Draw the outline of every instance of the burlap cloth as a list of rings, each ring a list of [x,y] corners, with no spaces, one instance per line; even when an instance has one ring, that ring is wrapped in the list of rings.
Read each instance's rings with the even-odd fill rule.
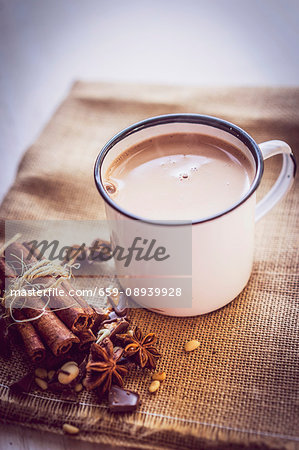
[[[18,353],[10,363],[2,363],[0,368],[1,408],[2,421],[18,423],[42,430],[50,430],[61,433],[61,424],[67,421],[78,425],[81,430],[79,438],[94,442],[143,448],[227,448],[228,444],[255,447],[295,448],[298,441],[298,373],[296,301],[298,297],[298,260],[296,226],[298,183],[285,199],[256,225],[255,262],[250,282],[242,293],[229,305],[208,315],[192,318],[168,318],[143,310],[133,311],[133,321],[143,329],[157,333],[164,356],[159,367],[167,372],[167,378],[157,395],[151,395],[147,392],[150,377],[136,371],[136,377],[128,379],[126,386],[140,392],[143,401],[139,411],[131,415],[113,416],[108,413],[106,404],[98,405],[94,397],[85,393],[81,395],[79,405],[68,404],[46,393],[34,392],[20,400],[9,395],[6,385],[19,377],[26,364]],[[296,153],[299,147],[299,89],[248,88],[244,89],[159,87],[89,83],[77,82],[36,142],[26,152],[20,164],[15,182],[2,204],[1,217],[5,219],[98,219],[104,217],[103,203],[94,185],[93,176],[93,165],[99,149],[113,134],[131,123],[154,115],[183,112],[203,113],[225,118],[244,128],[259,142],[270,139],[285,139]],[[279,158],[272,158],[266,165],[264,179],[259,191],[259,196],[268,189],[276,177],[280,162]],[[183,353],[183,344],[191,338],[200,340],[200,349],[190,354]]]

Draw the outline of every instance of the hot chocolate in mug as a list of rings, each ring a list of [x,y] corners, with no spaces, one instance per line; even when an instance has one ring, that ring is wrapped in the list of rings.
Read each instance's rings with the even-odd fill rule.
[[[253,260],[255,223],[269,211],[289,190],[294,180],[296,163],[289,145],[279,140],[273,140],[258,144],[243,130],[233,124],[218,118],[195,114],[171,114],[151,118],[130,126],[113,137],[102,149],[96,161],[94,174],[97,188],[105,202],[106,214],[111,230],[112,247],[132,248],[132,241],[138,255],[137,243],[155,244],[158,239],[152,239],[158,235],[163,245],[155,249],[157,258],[151,257],[146,261],[131,257],[130,264],[124,264],[124,259],[116,258],[117,274],[122,287],[136,302],[147,308],[164,314],[178,316],[192,316],[208,313],[225,305],[234,299],[245,287],[251,274]],[[256,191],[261,181],[264,167],[264,160],[278,154],[282,154],[282,168],[274,185],[262,200],[256,204]],[[183,287],[189,283],[191,291],[185,295],[176,283],[179,277]],[[189,262],[184,260],[184,239],[189,247]],[[163,268],[168,256],[172,262],[165,272]],[[174,298],[168,297],[170,293],[179,295]],[[184,301],[189,294],[191,301]]]

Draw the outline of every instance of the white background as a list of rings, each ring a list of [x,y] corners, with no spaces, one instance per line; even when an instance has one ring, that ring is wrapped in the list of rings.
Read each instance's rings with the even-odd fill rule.
[[[20,155],[31,144],[64,96],[75,79],[176,84],[213,85],[299,85],[298,25],[299,11],[299,0],[114,0],[0,0],[1,60],[0,92],[2,117],[0,127],[1,175],[0,200],[12,181]]]

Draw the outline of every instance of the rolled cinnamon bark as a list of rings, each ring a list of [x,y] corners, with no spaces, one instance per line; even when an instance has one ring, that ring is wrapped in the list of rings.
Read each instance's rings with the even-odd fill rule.
[[[84,351],[88,349],[91,344],[96,341],[96,337],[95,336],[91,330],[86,330],[77,334],[77,335],[80,340],[78,347],[80,351]]]
[[[74,298],[67,294],[71,287],[69,283],[67,290],[63,284],[65,283],[61,283],[61,288],[65,291],[65,296],[50,295],[49,307],[55,310],[56,314],[63,323],[71,330],[77,332],[90,328],[90,316],[92,316],[93,311],[85,301],[86,308],[82,307],[75,296]],[[22,266],[20,259],[27,263],[37,262],[36,256],[38,256],[37,252],[33,253],[30,259],[28,260],[29,253],[31,255],[31,250],[28,246],[18,243],[12,243],[5,251],[6,268],[10,264],[12,264],[18,276],[22,275]],[[55,280],[52,276],[47,277],[47,284],[49,288],[53,284]]]
[[[59,288],[64,290],[65,294],[63,297],[55,295],[50,295],[50,301],[49,306],[53,308],[58,316],[72,331],[77,332],[84,331],[90,327],[89,322],[89,315],[84,308],[79,305],[75,296],[69,296],[68,293],[69,292],[64,286],[64,282],[62,282]]]
[[[59,318],[55,313],[48,308],[45,308],[43,315],[37,319],[36,317],[40,315],[44,305],[43,301],[38,297],[34,297],[34,309],[31,303],[31,307],[23,307],[21,311],[26,318],[35,319],[30,322],[33,327],[37,330],[38,334],[51,350],[55,356],[67,353],[71,348],[73,343],[80,343],[79,339],[71,331]],[[15,269],[15,277],[22,274],[22,263],[18,264],[18,257],[25,261],[26,257],[26,250],[24,246],[15,243],[8,247],[5,252],[6,257],[5,264],[5,270],[6,274],[9,267]],[[67,308],[66,312],[72,308]]]
[[[0,259],[0,292],[1,296],[2,296],[5,289],[6,280],[9,281],[14,278],[15,278],[16,275],[14,271],[10,266],[6,265],[4,256],[1,256]]]
[[[41,312],[43,305],[42,301],[36,300],[37,309],[23,307],[22,311],[27,318],[34,319],[32,322],[43,340],[51,350],[55,356],[67,353],[71,348],[73,343],[80,343],[79,338],[73,334],[57,316],[50,309],[46,308],[44,313],[37,319],[35,319]]]
[[[95,319],[94,315],[94,311],[92,307],[88,305],[88,303],[81,297],[77,295],[72,296],[72,298],[82,308],[86,316],[86,321],[83,326],[79,320],[77,321],[77,325],[75,331],[78,331],[91,328],[93,326]],[[72,287],[69,281],[65,280],[61,283],[61,287],[66,291],[67,294],[72,288]]]
[[[68,299],[67,301],[71,304],[75,303],[79,305],[83,309],[79,311],[82,313],[74,320],[74,324],[71,328],[76,332],[81,331],[88,329],[93,326],[94,320],[94,313],[93,309],[89,305],[81,296],[75,295],[70,298],[68,294],[72,288],[70,281],[64,280],[60,286],[65,291],[64,302]],[[33,253],[31,247],[27,243],[23,243],[23,245],[28,251],[27,256],[31,253],[34,260],[39,259],[39,251],[36,249]],[[68,315],[66,318],[65,315],[64,310],[62,310],[59,312],[61,320],[70,320]],[[57,296],[51,296],[51,299],[53,299],[59,303],[59,300]],[[83,318],[82,310],[83,310],[84,316]],[[68,327],[70,325],[67,323]]]
[[[20,334],[25,347],[26,352],[34,363],[38,363],[44,360],[46,355],[46,349],[44,345],[34,327],[31,322],[26,322],[20,323],[16,322],[16,326]],[[15,318],[18,320],[24,320],[25,318],[22,312],[18,309],[14,309],[13,313]]]

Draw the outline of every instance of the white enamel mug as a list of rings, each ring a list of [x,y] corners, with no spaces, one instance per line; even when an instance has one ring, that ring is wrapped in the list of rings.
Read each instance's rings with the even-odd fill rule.
[[[293,182],[296,169],[296,163],[289,145],[282,141],[274,140],[258,144],[244,131],[235,125],[217,118],[194,114],[172,114],[151,118],[130,126],[113,137],[102,149],[96,161],[94,175],[97,188],[105,202],[107,218],[111,224],[112,245],[116,245],[119,240],[129,246],[135,236],[139,235],[151,239],[147,232],[148,226],[166,229],[169,234],[177,227],[191,226],[192,244],[192,299],[185,308],[183,302],[179,305],[174,301],[174,305],[161,303],[159,296],[145,295],[141,297],[134,294],[134,288],[153,288],[153,282],[151,275],[157,275],[159,268],[154,264],[142,264],[134,262],[127,267],[115,260],[121,285],[140,304],[147,308],[164,314],[176,316],[192,316],[208,313],[225,305],[231,301],[241,292],[248,282],[252,269],[254,245],[254,224],[262,217],[287,193]],[[124,210],[111,199],[104,186],[104,176],[111,163],[122,153],[133,145],[151,137],[179,132],[186,133],[200,133],[219,138],[232,144],[251,161],[255,176],[247,193],[229,208],[209,217],[199,218],[191,223],[163,222],[153,221]],[[278,154],[282,154],[282,168],[277,180],[265,197],[256,205],[256,192],[263,174],[264,160]],[[180,263],[180,255],[176,253],[176,263]]]

